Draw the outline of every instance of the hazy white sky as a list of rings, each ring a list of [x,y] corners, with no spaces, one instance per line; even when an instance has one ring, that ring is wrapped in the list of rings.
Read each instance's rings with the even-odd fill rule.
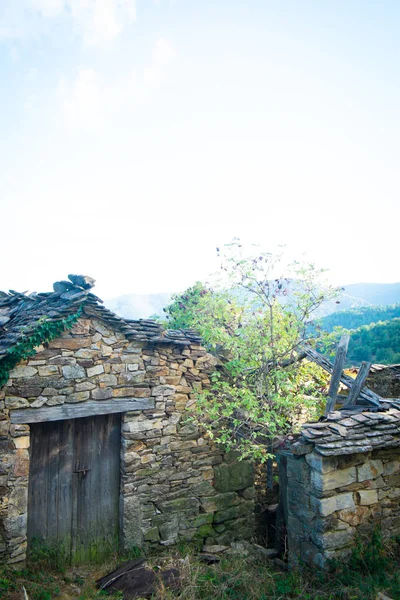
[[[237,236],[248,242],[259,242],[265,250],[286,242],[296,255],[306,251],[320,266],[330,268],[333,283],[398,281],[400,125],[400,2],[387,0],[301,0],[157,0],[0,0],[0,186],[1,252],[0,289],[49,291],[52,282],[76,271],[97,278],[96,293],[105,298],[129,292],[145,293],[181,290],[215,269],[216,249]]]

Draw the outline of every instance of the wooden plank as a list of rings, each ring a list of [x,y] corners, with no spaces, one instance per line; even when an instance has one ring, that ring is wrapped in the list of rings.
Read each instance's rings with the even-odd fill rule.
[[[71,550],[72,522],[72,494],[73,450],[74,426],[74,420],[60,421],[59,461],[58,486],[58,503],[57,526],[57,536],[64,549],[66,556],[70,556]],[[50,428],[54,423],[49,423]]]
[[[118,549],[119,519],[120,468],[121,424],[121,416],[117,414],[104,417],[101,429],[95,440],[97,445],[93,445],[93,464],[96,464],[99,472],[96,489],[93,490],[97,497],[97,511],[94,525],[97,532],[96,540],[92,544],[92,560],[104,559],[108,555]]]
[[[47,424],[39,424],[32,427],[30,434],[31,439],[30,448],[30,468],[28,494],[28,541],[30,542],[34,539],[39,540],[47,538],[47,502],[48,498],[47,491],[47,471],[49,444],[49,440],[47,434]]]
[[[92,418],[84,418],[75,422],[74,457],[73,484],[73,511],[72,534],[72,561],[75,563],[86,562],[90,561],[90,550],[88,547],[89,524],[85,518],[85,506],[90,506],[89,510],[93,508],[90,505],[90,487],[93,481],[91,469],[91,463],[89,455],[89,449],[92,437]]]
[[[57,406],[45,406],[34,409],[30,408],[11,410],[10,415],[11,423],[15,424],[36,423],[51,421],[56,421],[108,414],[115,414],[119,413],[140,410],[155,408],[155,399],[151,398],[122,398],[108,401],[88,401],[77,404],[65,404]]]
[[[104,501],[104,497],[107,496],[108,491],[107,452],[109,451],[107,431],[107,427],[110,423],[112,415],[94,419],[95,431],[95,435],[91,441],[90,450],[91,459],[90,457],[92,484],[91,491],[96,502],[91,499],[92,509],[88,512],[87,519],[90,523],[90,528],[95,532],[96,536],[94,540],[91,540],[90,549],[90,561],[96,561],[101,555],[101,548],[108,519],[105,511],[103,516],[102,506]],[[120,439],[117,444],[120,445]]]
[[[343,407],[353,406],[357,403],[357,399],[369,373],[372,363],[368,362],[362,362],[361,366],[352,386],[349,393],[347,402]]]
[[[48,547],[56,547],[69,555],[70,551],[71,527],[71,473],[72,469],[71,460],[72,444],[71,427],[72,421],[34,424],[31,428],[31,450],[28,509],[28,541],[32,542],[33,538],[44,541]]]
[[[75,422],[75,456],[73,526],[73,544],[72,561],[78,563],[98,560],[116,551],[118,546],[120,473],[120,450],[121,436],[120,415],[113,414],[82,419]],[[86,473],[81,471],[87,469]]]
[[[317,364],[321,367],[328,372],[332,374],[333,370],[333,364],[327,359],[311,348],[306,346],[304,350],[308,358]],[[371,390],[366,386],[364,386],[359,393],[359,397],[368,402],[376,406],[380,406],[380,404],[383,400],[380,396]],[[355,380],[343,373],[342,374],[340,380],[346,387],[351,388],[353,385]]]
[[[46,491],[47,497],[47,512],[46,516],[47,528],[46,545],[50,547],[57,547],[58,543],[58,525],[59,503],[59,482],[60,434],[63,424],[62,422],[57,422],[50,425],[47,432],[48,444],[47,479],[47,487]]]
[[[77,534],[78,512],[77,497],[78,483],[79,481],[75,473],[77,467],[76,463],[77,441],[76,442],[77,432],[75,428],[75,424],[79,425],[80,421],[73,419],[73,445],[72,466],[71,498],[71,562],[78,562],[77,551]]]
[[[338,392],[341,377],[346,357],[349,342],[350,338],[349,334],[344,334],[341,338],[339,342],[336,355],[329,389],[328,396],[325,413],[326,414],[334,410]]]

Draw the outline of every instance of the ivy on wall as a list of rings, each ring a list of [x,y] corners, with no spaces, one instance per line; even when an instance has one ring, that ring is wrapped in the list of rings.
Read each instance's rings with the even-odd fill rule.
[[[49,342],[58,337],[64,332],[72,328],[81,315],[83,308],[83,303],[76,312],[62,319],[55,321],[43,319],[39,321],[34,332],[29,335],[25,336],[14,346],[9,350],[7,354],[0,362],[0,388],[6,384],[9,378],[10,371],[22,360],[26,359],[36,353],[36,347],[44,343]]]

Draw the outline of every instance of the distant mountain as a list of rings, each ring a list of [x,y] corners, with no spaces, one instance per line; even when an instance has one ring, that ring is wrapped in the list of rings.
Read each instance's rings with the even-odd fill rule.
[[[332,301],[322,306],[316,317],[320,318],[338,311],[361,308],[376,305],[384,305],[400,303],[400,283],[388,284],[359,283],[346,285],[344,291],[338,299],[339,303]],[[148,318],[153,315],[163,316],[163,309],[171,300],[172,293],[146,294],[127,294],[106,300],[105,303],[106,307],[121,316],[127,318],[135,319],[142,318]]]
[[[381,306],[400,303],[400,282],[389,284],[369,283],[365,283],[349,284],[344,286],[346,295],[363,300],[366,304],[373,305],[381,305]]]
[[[334,313],[339,312],[371,306],[368,302],[362,298],[354,297],[344,292],[339,295],[337,299],[328,301],[320,306],[313,314],[313,318],[318,318],[325,317]]]
[[[110,299],[104,301],[105,306],[119,316],[129,319],[133,319],[148,318],[154,315],[163,316],[163,308],[170,302],[171,294],[167,293],[145,295],[141,294],[127,294]]]
[[[323,305],[316,312],[315,317],[318,318],[324,317],[333,313],[355,309],[360,309],[364,307],[393,305],[400,302],[400,283],[388,284],[360,283],[355,284],[350,284],[343,286],[344,290],[338,298]]]

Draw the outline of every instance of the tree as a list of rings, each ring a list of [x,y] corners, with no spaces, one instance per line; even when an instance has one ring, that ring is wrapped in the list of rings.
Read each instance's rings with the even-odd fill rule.
[[[200,394],[197,406],[202,415],[208,416],[205,424],[211,436],[229,448],[236,447],[244,457],[250,455],[264,459],[268,457],[268,447],[288,432],[303,410],[317,411],[319,407],[315,397],[323,382],[314,364],[298,361],[303,342],[313,343],[316,330],[309,327],[312,316],[324,301],[335,296],[337,290],[320,286],[322,272],[313,265],[296,261],[288,262],[283,251],[277,254],[261,252],[255,247],[248,257],[242,243],[236,240],[218,252],[221,259],[221,274],[209,287],[198,283],[183,294],[175,296],[172,303],[165,310],[168,323],[175,327],[180,325],[198,330],[202,336],[208,349],[221,358],[221,366],[212,376],[210,389]]]
[[[177,294],[173,295],[171,304],[164,308],[168,327],[172,329],[189,329],[193,326],[195,313],[199,305],[201,299],[211,292],[200,282],[196,282],[193,286],[188,288],[183,294]]]

